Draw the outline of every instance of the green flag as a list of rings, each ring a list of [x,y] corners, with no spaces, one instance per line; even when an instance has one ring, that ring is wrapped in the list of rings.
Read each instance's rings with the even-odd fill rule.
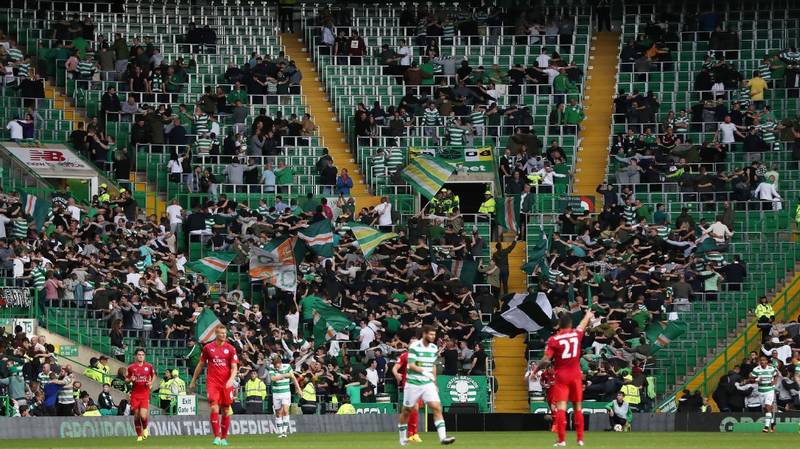
[[[195,329],[195,336],[198,343],[207,343],[215,339],[215,328],[222,323],[220,321],[217,317],[210,309],[204,309],[198,317],[197,317]]]
[[[549,271],[547,265],[547,259],[546,257],[549,245],[549,241],[543,230],[540,230],[538,238],[533,245],[528,247],[528,262],[522,266],[522,270],[531,276],[537,265],[541,267],[543,277],[547,275],[546,271]]]
[[[236,257],[236,253],[226,252],[212,252],[210,255],[199,260],[185,264],[185,267],[190,270],[205,277],[210,283],[218,282],[218,280],[226,270],[230,264],[232,260]]]
[[[508,231],[517,234],[520,232],[520,195],[514,195],[505,197],[497,203],[497,223]]]
[[[395,233],[385,233],[371,227],[357,223],[352,222],[348,225],[355,237],[364,257],[369,257],[382,242],[399,236]]]
[[[448,180],[450,176],[455,170],[455,165],[450,163],[443,159],[424,156],[420,156],[411,160],[410,164],[403,169],[402,174],[402,178],[411,185],[414,190],[422,195],[429,200],[434,197],[441,188]]]
[[[647,339],[651,346],[652,354],[665,347],[673,340],[686,332],[688,328],[688,324],[681,320],[674,320],[666,323],[660,322],[654,322],[647,326],[645,332]]]
[[[454,277],[458,277],[463,284],[467,286],[471,286],[474,285],[477,272],[478,263],[473,260],[459,259],[447,259],[439,262],[440,265],[448,269]]]
[[[314,318],[314,327],[313,331],[314,335],[315,347],[321,346],[334,337],[337,332],[348,332],[355,324],[342,312],[320,298],[316,298],[315,300],[303,305],[304,308],[308,307],[312,309]]]
[[[334,238],[333,237],[333,228],[330,221],[326,220],[322,220],[312,224],[306,228],[300,230],[297,236],[301,241],[317,255],[323,257],[333,257]],[[302,261],[302,257],[297,257],[298,262]]]
[[[34,195],[22,193],[20,199],[24,213],[32,218],[36,226],[36,230],[40,231],[47,220],[51,210],[51,203]]]

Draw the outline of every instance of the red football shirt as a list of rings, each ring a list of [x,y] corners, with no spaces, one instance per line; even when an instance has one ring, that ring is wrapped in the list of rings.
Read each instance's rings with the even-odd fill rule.
[[[549,338],[546,346],[545,353],[551,358],[554,368],[556,376],[562,373],[571,373],[580,372],[580,359],[582,355],[581,344],[584,334],[583,329],[564,329]]]
[[[401,374],[402,378],[400,386],[401,387],[405,386],[407,378],[408,364],[408,352],[403,352],[398,358],[397,363],[399,367],[398,370]]]
[[[205,362],[207,366],[207,377],[206,381],[207,385],[224,386],[231,377],[231,365],[240,363],[235,349],[230,343],[226,342],[220,345],[215,341],[205,345],[201,354],[201,361]]]
[[[131,391],[131,395],[150,395],[150,389],[147,384],[155,377],[155,371],[152,365],[146,362],[140,365],[137,361],[132,364],[128,366],[127,373],[127,377],[132,379],[133,387]]]

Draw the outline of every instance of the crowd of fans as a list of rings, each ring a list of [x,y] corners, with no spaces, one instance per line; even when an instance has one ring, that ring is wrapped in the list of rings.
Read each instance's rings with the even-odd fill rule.
[[[710,22],[701,25],[698,36],[710,39],[710,50],[699,72],[693,77],[693,91],[700,93],[698,102],[683,109],[659,113],[661,105],[656,93],[620,90],[614,102],[614,122],[625,125],[626,131],[616,136],[610,152],[619,166],[615,179],[619,186],[649,184],[650,191],[677,191],[691,193],[700,201],[739,201],[758,200],[766,210],[779,210],[783,199],[778,192],[779,167],[770,167],[761,162],[766,154],[778,150],[790,150],[794,167],[800,159],[797,142],[800,137],[800,123],[797,117],[790,116],[777,105],[773,108],[766,100],[769,89],[784,89],[788,98],[796,98],[800,84],[800,53],[793,47],[766,55],[758,69],[749,74],[737,69],[736,35],[720,28],[718,15],[711,14],[702,17]],[[644,33],[625,47],[621,55],[623,72],[633,60],[634,72],[646,72],[638,67],[642,61],[649,63],[655,51],[662,56],[660,48],[681,41],[671,30],[675,27],[671,18],[665,17],[646,27]],[[730,166],[733,152],[743,152],[748,165]],[[691,138],[694,133],[704,135],[706,140]],[[661,70],[674,70],[666,64],[661,64]]]

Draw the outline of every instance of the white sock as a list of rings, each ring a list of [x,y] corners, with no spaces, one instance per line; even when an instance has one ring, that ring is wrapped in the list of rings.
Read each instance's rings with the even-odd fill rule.
[[[290,425],[289,420],[289,416],[287,415],[286,414],[283,418],[283,433],[287,435],[289,434],[289,427]]]
[[[279,435],[283,433],[283,421],[282,417],[278,416],[276,416],[275,421],[276,419],[277,433]]]
[[[767,414],[766,412],[765,423],[765,427],[770,427],[772,422],[772,417],[773,417],[772,413],[768,412]]]
[[[402,443],[407,441],[407,431],[408,427],[407,424],[399,424],[398,426],[400,442]]]
[[[445,439],[447,435],[446,434],[445,421],[443,420],[433,422],[437,431],[439,439],[441,441]]]

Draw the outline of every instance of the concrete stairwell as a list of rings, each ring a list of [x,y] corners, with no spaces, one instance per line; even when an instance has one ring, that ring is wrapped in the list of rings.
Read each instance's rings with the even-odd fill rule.
[[[527,384],[523,377],[526,369],[525,352],[526,348],[524,334],[512,339],[504,338],[494,338],[492,344],[492,353],[495,364],[493,374],[498,387],[495,397],[495,411],[502,413],[524,413],[528,411]],[[509,279],[509,292],[525,292],[527,288],[527,275],[519,268],[525,263],[527,258],[525,242],[519,242],[509,255],[510,274]],[[508,247],[511,243],[503,243],[504,248]]]
[[[585,107],[586,117],[582,124],[581,136],[582,140],[576,163],[576,174],[573,186],[573,190],[576,195],[594,196],[596,188],[605,179],[608,160],[609,137],[611,133],[613,104],[618,58],[619,34],[611,32],[599,32],[594,35],[591,42],[589,66],[586,78],[585,97],[583,103]]]
[[[319,129],[319,134],[323,145],[328,149],[336,167],[340,170],[346,167],[355,184],[351,190],[351,196],[355,198],[357,208],[373,206],[380,202],[380,198],[372,194],[367,188],[366,179],[352,155],[346,139],[346,135],[338,121],[332,105],[325,96],[324,87],[318,77],[310,54],[305,47],[300,34],[284,33],[280,36],[287,57],[294,60],[303,77],[301,82],[302,92],[305,97],[309,112]]]

